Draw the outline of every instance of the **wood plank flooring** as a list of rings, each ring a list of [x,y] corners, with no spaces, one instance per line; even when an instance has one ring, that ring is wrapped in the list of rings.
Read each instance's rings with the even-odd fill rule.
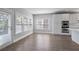
[[[79,45],[72,41],[71,37],[69,36],[59,35],[45,34],[33,34],[15,43],[10,45],[0,51],[79,51]]]

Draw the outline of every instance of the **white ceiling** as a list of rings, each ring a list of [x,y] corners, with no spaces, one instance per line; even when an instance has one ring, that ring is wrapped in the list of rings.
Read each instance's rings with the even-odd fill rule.
[[[33,14],[42,14],[49,13],[53,13],[59,11],[79,11],[79,9],[77,8],[27,8],[25,9]]]

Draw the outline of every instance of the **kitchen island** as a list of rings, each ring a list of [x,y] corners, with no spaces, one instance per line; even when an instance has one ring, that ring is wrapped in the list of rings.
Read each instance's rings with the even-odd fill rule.
[[[71,37],[74,42],[78,44],[79,44],[79,28],[71,28],[70,31],[71,33]]]

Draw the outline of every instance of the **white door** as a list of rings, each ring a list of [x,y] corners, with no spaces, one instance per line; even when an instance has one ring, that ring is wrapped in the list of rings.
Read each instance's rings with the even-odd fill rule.
[[[50,22],[51,18],[51,15],[35,15],[34,18],[34,32],[39,33],[50,33],[51,31],[51,20]]]
[[[49,19],[39,19],[41,20],[36,20],[35,23],[35,27],[36,31],[42,33],[40,32],[45,33],[49,32]]]

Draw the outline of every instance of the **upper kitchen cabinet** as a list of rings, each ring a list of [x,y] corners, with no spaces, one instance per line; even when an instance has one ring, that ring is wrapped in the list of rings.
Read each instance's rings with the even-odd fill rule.
[[[78,13],[76,14],[72,14],[68,15],[70,16],[69,20],[70,18],[70,25],[71,29],[73,27],[79,27],[79,14]]]

